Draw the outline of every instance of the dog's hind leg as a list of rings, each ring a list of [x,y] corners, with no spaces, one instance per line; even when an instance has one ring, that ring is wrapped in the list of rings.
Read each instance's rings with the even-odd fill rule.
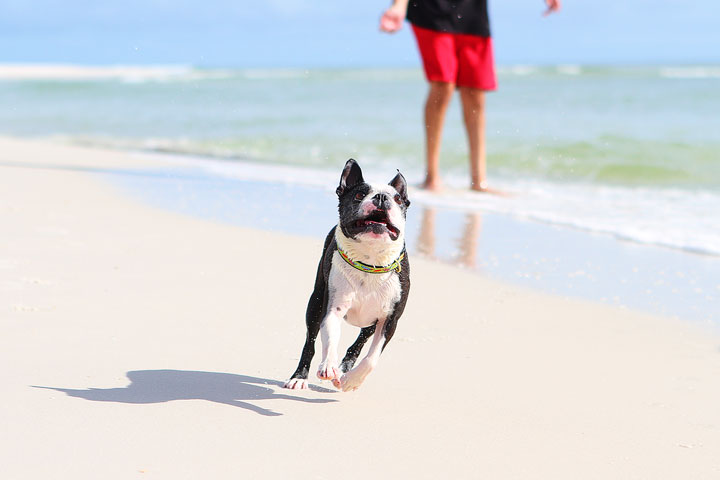
[[[352,369],[355,363],[367,340],[372,336],[375,331],[376,325],[372,325],[367,327],[361,328],[360,332],[356,340],[348,349],[341,363],[340,367],[342,372],[345,373]]]

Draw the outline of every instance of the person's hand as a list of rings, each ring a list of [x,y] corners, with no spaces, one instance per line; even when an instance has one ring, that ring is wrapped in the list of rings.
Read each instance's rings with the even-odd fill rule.
[[[380,20],[380,30],[387,33],[395,33],[401,29],[406,13],[402,7],[394,4],[384,12]]]
[[[551,13],[559,11],[561,7],[561,1],[559,0],[545,0],[545,2],[547,6],[547,8],[543,14],[543,16],[546,16],[551,14]]]

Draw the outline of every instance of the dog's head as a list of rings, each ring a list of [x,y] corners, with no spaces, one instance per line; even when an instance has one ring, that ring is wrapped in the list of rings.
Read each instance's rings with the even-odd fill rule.
[[[406,212],[410,202],[407,197],[407,184],[405,179],[399,171],[391,181],[386,185],[369,184],[364,181],[361,169],[355,160],[349,159],[346,163],[341,176],[340,183],[336,191],[339,198],[339,226],[346,237],[360,241],[367,240],[386,242],[394,242],[404,238]]]

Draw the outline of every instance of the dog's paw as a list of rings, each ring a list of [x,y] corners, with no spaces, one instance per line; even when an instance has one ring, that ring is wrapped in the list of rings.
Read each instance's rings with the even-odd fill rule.
[[[363,382],[366,376],[355,370],[351,370],[351,371],[332,381],[333,385],[338,389],[344,392],[353,391],[357,390]]]
[[[336,365],[328,363],[321,363],[318,368],[317,375],[319,379],[324,380],[334,380],[338,378],[341,374],[340,370]]]
[[[354,365],[355,361],[353,360],[351,361],[343,361],[340,366],[340,369],[342,373],[346,373],[352,369]]]
[[[308,382],[306,379],[296,378],[292,378],[286,382],[283,386],[283,388],[292,389],[308,389]]]

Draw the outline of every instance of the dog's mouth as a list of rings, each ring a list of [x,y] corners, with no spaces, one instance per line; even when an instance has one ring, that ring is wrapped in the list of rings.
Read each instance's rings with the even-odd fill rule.
[[[369,231],[379,235],[385,233],[387,233],[391,240],[396,240],[399,236],[400,231],[389,219],[386,211],[382,210],[375,210],[366,217],[353,223],[353,229],[360,233]]]

